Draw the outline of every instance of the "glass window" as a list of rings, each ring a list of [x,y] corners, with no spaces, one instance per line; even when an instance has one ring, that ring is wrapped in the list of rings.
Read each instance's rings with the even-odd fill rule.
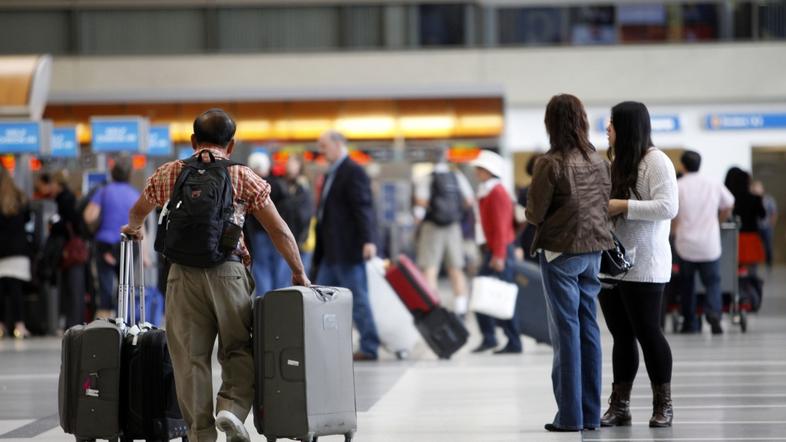
[[[218,10],[218,51],[233,52],[277,51],[298,50],[332,49],[339,47],[339,9],[334,7],[271,7],[267,8],[227,8]]]
[[[465,44],[465,6],[462,4],[442,4],[438,5],[419,5],[419,26],[420,44],[423,46],[452,46]]]
[[[65,11],[1,11],[0,16],[0,27],[4,36],[0,40],[0,53],[10,54],[29,53],[42,53],[63,54],[69,51],[70,32],[69,19],[69,13]]]
[[[204,15],[200,10],[184,10],[90,10],[81,12],[79,33],[81,52],[88,54],[164,54],[195,53],[204,51],[205,42]]]
[[[600,44],[612,44],[617,42],[617,32],[615,26],[615,11],[613,6],[588,6],[586,7],[577,7],[571,8],[571,37],[572,43],[577,45]]]
[[[382,46],[383,18],[382,8],[378,6],[347,6],[342,8],[341,13],[341,46],[352,48],[371,48]]]
[[[702,3],[698,4],[686,4],[682,6],[683,28],[683,39],[686,41],[704,41],[717,40],[719,35],[719,17],[718,4],[710,3]]]
[[[668,12],[666,6],[662,4],[629,4],[617,6],[617,19],[620,30],[620,40],[623,42],[654,42],[667,40],[668,34]]]
[[[500,45],[512,45],[516,44],[539,45],[560,44],[564,41],[563,36],[563,9],[559,8],[501,8],[498,10],[499,40]]]
[[[734,34],[733,36],[735,40],[748,40],[752,39],[754,35],[753,28],[753,5],[749,2],[735,2],[733,8],[734,26]]]
[[[781,0],[779,1],[772,1],[765,3],[759,5],[759,37],[764,40],[781,39],[786,38],[786,1]]]

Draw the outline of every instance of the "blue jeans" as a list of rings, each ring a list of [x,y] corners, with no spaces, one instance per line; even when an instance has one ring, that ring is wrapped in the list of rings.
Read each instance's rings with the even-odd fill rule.
[[[345,287],[351,290],[353,295],[353,321],[360,335],[360,351],[372,357],[378,357],[379,338],[369,300],[367,279],[365,263],[348,263],[334,264],[322,263],[319,267],[316,282],[320,285]]]
[[[250,236],[253,251],[252,262],[252,272],[256,285],[256,296],[263,296],[269,291],[291,285],[291,279],[282,282],[282,272],[279,268],[283,266],[288,270],[287,264],[278,252],[268,234],[264,232],[258,232]]]
[[[476,318],[478,325],[483,337],[482,345],[497,347],[496,326],[502,328],[508,340],[506,347],[512,350],[522,350],[522,345],[518,325],[518,318],[515,311],[514,316],[511,320],[500,320],[484,314],[476,313]],[[492,257],[490,252],[485,252],[484,255],[483,263],[478,273],[479,276],[494,276],[508,282],[514,282],[514,271],[513,266],[515,262],[514,249],[513,245],[509,245],[507,251],[505,269],[500,273],[493,270],[490,266],[490,262]]]
[[[286,287],[291,285],[292,277],[292,273],[290,268],[283,256],[277,253],[277,256],[280,261],[275,268],[277,268],[276,283],[278,287]],[[308,275],[310,271],[311,257],[312,253],[308,252],[300,252],[301,260],[303,264],[305,274]]]
[[[600,253],[564,254],[550,262],[541,254],[540,260],[547,305],[550,334],[554,352],[552,374],[553,390],[558,407],[558,411],[553,423],[559,428],[577,430],[585,428],[598,428],[600,424],[601,398],[601,372],[602,358],[599,327],[596,316],[596,300],[601,288],[598,276],[600,265]]]
[[[684,318],[683,331],[689,332],[698,331],[699,327],[697,315],[697,297],[695,291],[695,276],[697,271],[705,290],[705,297],[704,310],[705,316],[713,316],[720,319],[722,307],[720,260],[699,263],[680,260],[680,275],[682,289],[681,293],[682,313]]]

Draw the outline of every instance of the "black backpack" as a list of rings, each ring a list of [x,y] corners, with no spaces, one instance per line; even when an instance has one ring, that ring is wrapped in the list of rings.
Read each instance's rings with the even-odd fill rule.
[[[234,214],[234,194],[228,168],[239,164],[228,160],[216,159],[210,151],[204,151],[185,161],[185,166],[178,177],[170,198],[159,221],[155,250],[163,255],[171,262],[187,266],[203,268],[213,267],[224,262],[237,246],[242,228],[232,222]],[[210,162],[206,162],[202,159],[204,152],[210,156]]]
[[[460,221],[463,216],[463,199],[456,175],[452,172],[434,172],[432,175],[431,196],[428,210],[425,219],[443,227]]]

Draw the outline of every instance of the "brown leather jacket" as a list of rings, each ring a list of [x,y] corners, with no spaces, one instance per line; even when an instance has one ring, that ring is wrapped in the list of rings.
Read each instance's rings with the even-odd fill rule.
[[[611,188],[610,165],[602,156],[595,152],[591,153],[588,162],[579,151],[575,150],[564,157],[558,153],[548,153],[539,159],[536,163],[528,196],[526,215],[528,222],[538,227],[533,245],[533,250],[541,249],[561,253],[585,253],[602,251],[613,247],[611,232],[612,225],[608,213],[608,204]]]

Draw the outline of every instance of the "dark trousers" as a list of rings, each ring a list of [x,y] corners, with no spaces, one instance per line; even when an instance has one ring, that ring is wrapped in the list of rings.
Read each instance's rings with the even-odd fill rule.
[[[12,328],[16,322],[24,321],[23,312],[24,308],[23,303],[23,281],[13,278],[0,278],[0,322],[5,322],[7,327]]]
[[[660,326],[660,319],[664,284],[629,282],[620,282],[615,288],[602,290],[599,299],[606,323],[613,337],[612,359],[613,363],[613,378],[615,383],[633,383],[640,365],[637,341],[641,346],[650,380],[655,384],[670,383],[672,372],[672,352]]]
[[[69,328],[75,325],[84,323],[85,307],[85,265],[76,265],[61,271],[61,312],[65,317],[65,327]]]
[[[114,310],[117,306],[117,293],[115,283],[115,279],[119,272],[119,243],[114,245],[106,243],[96,243],[96,265],[98,280],[99,293],[97,307],[104,310]],[[115,259],[115,265],[109,264],[105,259],[104,254],[111,253]]]
[[[483,337],[483,344],[491,346],[497,346],[496,327],[502,328],[508,340],[507,347],[514,350],[520,350],[522,345],[518,328],[518,319],[515,315],[511,320],[500,320],[484,314],[476,313],[476,318],[478,325]],[[508,282],[514,282],[514,271],[513,266],[515,258],[514,259],[513,245],[509,245],[507,250],[507,254],[505,268],[501,273],[496,272],[490,267],[491,255],[488,251],[484,252],[484,258],[483,263],[479,272],[479,276],[494,276]]]
[[[700,330],[697,315],[697,295],[695,289],[695,281],[697,271],[705,290],[704,315],[711,317],[720,318],[722,307],[720,260],[699,263],[680,260],[680,276],[682,288],[681,293],[682,313],[684,318],[683,331],[692,332]]]
[[[322,263],[319,267],[316,282],[321,285],[346,287],[352,291],[353,297],[353,321],[360,335],[360,351],[370,356],[377,357],[380,342],[369,299],[367,277],[365,263]]]

